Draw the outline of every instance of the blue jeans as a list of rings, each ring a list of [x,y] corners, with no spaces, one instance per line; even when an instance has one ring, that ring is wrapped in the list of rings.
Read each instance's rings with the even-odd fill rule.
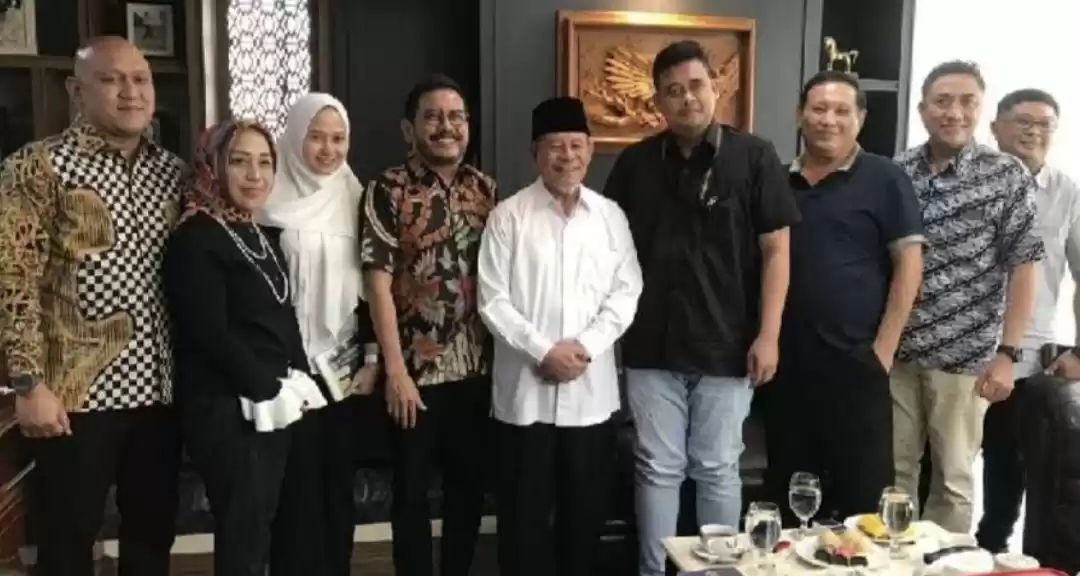
[[[680,488],[687,475],[697,483],[696,510],[699,524],[716,523],[738,527],[741,508],[741,483],[739,460],[744,447],[742,435],[743,423],[749,412],[753,391],[746,378],[725,378],[673,373],[665,370],[627,370],[627,392],[637,437],[636,446],[635,502],[640,551],[639,570],[641,576],[662,576],[665,572],[665,552],[661,540],[675,535],[679,508]]]

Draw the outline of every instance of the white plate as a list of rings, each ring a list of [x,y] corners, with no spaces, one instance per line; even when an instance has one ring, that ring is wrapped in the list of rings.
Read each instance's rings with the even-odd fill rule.
[[[858,526],[858,522],[862,515],[857,515],[846,518],[844,522],[844,526],[849,529],[859,532],[875,543],[882,545],[888,545],[891,541],[887,538],[874,538],[862,531]],[[914,522],[908,536],[904,536],[898,539],[899,544],[907,545],[915,543],[921,536],[919,522]]]
[[[955,553],[947,555],[927,567],[927,573],[932,573],[944,576],[961,576],[973,574],[987,574],[995,571],[995,565],[993,555],[987,551],[982,549]]]
[[[810,565],[822,568],[848,568],[847,566],[832,564],[819,560],[813,556],[819,547],[818,537],[807,537],[793,544],[792,548],[796,556]],[[886,567],[889,563],[889,555],[884,549],[873,547],[866,554],[868,566],[854,566],[849,568],[870,570],[875,571]]]
[[[745,554],[745,550],[740,552],[737,556],[729,557],[719,556],[712,553],[706,549],[702,542],[698,541],[691,546],[691,554],[711,565],[731,564],[735,564],[739,562]]]

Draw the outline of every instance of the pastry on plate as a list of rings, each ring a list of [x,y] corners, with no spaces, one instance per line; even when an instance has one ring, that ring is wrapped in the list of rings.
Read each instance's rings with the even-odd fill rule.
[[[873,545],[866,536],[855,530],[847,529],[839,532],[831,531],[823,532],[818,538],[818,545],[813,557],[820,562],[832,565],[849,566],[868,566],[867,556]]]
[[[856,525],[861,532],[867,536],[875,540],[889,540],[889,535],[886,527],[878,514],[864,514],[859,516]],[[914,537],[915,533],[915,528],[913,524],[904,533],[900,535],[900,539],[908,539]]]

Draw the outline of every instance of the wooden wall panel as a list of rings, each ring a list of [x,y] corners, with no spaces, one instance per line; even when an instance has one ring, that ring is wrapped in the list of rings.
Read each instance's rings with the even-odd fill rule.
[[[15,416],[14,395],[0,395],[0,566],[9,566],[18,564],[18,551],[26,542],[25,520],[28,498],[28,481],[32,468],[25,440],[19,431]],[[2,349],[0,352],[0,386],[7,387],[6,361]]]

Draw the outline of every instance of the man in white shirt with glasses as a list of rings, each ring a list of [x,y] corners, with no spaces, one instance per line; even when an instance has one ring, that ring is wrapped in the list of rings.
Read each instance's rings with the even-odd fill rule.
[[[1006,95],[998,105],[996,117],[991,128],[1000,149],[1017,157],[1027,166],[1035,180],[1036,229],[1044,244],[1046,258],[1036,263],[1035,307],[1031,320],[1022,340],[1020,361],[1014,365],[1015,390],[1008,399],[991,405],[985,416],[983,439],[983,515],[979,523],[977,538],[980,546],[993,552],[1005,551],[1019,514],[1024,492],[1024,472],[1019,452],[1018,427],[1026,380],[1044,370],[1056,341],[1053,327],[1062,282],[1067,272],[1075,279],[1080,277],[1080,191],[1074,181],[1061,171],[1047,164],[1046,159],[1058,122],[1060,110],[1057,101],[1048,93],[1035,89],[1021,89]],[[1052,370],[1070,378],[1080,378],[1080,359],[1075,352],[1067,352],[1055,361]],[[1080,309],[1074,297],[1074,310]]]

